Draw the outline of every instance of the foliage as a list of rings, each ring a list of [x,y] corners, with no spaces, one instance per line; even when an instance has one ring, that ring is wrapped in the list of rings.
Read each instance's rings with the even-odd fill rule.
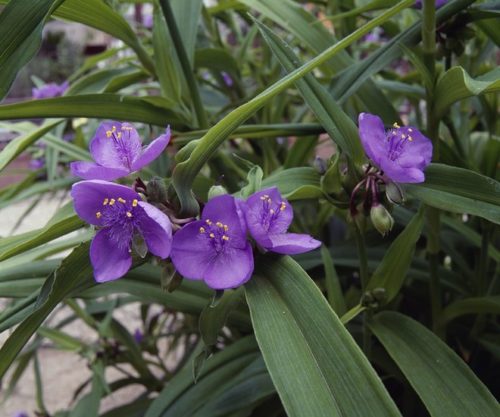
[[[498,5],[472,0],[453,0],[435,9],[434,1],[424,0],[422,9],[414,7],[414,0],[375,1],[222,0],[208,4],[200,0],[109,1],[91,0],[0,0],[0,79],[0,121],[0,132],[15,137],[0,150],[0,179],[6,177],[24,154],[40,164],[21,179],[0,187],[0,209],[22,203],[28,207],[7,237],[0,238],[0,295],[5,301],[0,323],[6,339],[0,350],[0,375],[5,381],[4,399],[13,393],[22,374],[35,369],[38,416],[344,416],[498,416],[500,357],[498,316],[500,312],[498,230],[500,207],[498,109]],[[121,279],[95,283],[88,250],[94,231],[76,216],[68,191],[77,180],[68,168],[73,161],[90,161],[89,144],[101,120],[132,122],[148,144],[169,126],[173,135],[167,149],[151,164],[117,181],[130,186],[170,218],[174,233],[196,218],[214,195],[226,192],[241,200],[273,186],[294,206],[290,232],[310,235],[324,243],[320,249],[290,257],[268,252],[252,241],[255,267],[252,277],[240,288],[213,291],[201,280],[182,279],[170,260],[148,255],[144,243],[133,241],[132,268]],[[69,78],[69,88],[59,97],[10,102],[9,91],[18,73],[37,55],[45,24],[52,19],[76,22],[107,33],[114,40],[105,51],[88,57]],[[359,113],[376,114],[387,128],[388,141],[411,125],[433,142],[432,164],[422,168],[426,181],[408,184],[392,182],[379,170],[357,127]],[[92,372],[66,410],[46,410],[44,395],[58,395],[42,384],[39,351],[45,345],[81,356]],[[44,198],[58,194],[65,203],[48,223],[31,232],[15,233],[27,213],[43,209]],[[112,393],[139,384],[136,397],[113,409],[102,412],[101,402]],[[139,329],[119,320],[122,308],[140,311]],[[68,331],[73,323],[82,322],[93,336],[92,342]],[[106,380],[106,369],[121,371],[119,380]],[[152,26],[137,18],[144,17],[152,6]],[[137,11],[135,23],[124,17],[130,9]]]

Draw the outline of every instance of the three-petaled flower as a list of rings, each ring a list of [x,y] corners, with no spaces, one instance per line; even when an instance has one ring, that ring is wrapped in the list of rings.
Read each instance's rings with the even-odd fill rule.
[[[69,85],[68,81],[63,82],[65,83],[59,84],[53,83],[49,83],[37,88],[32,88],[32,99],[44,99],[57,97],[62,95],[68,89]]]
[[[168,144],[170,140],[170,128],[167,127],[166,133],[153,140],[146,148],[142,148],[142,141],[138,133],[134,127],[128,123],[110,122],[105,122],[99,126],[94,137],[90,143],[90,152],[95,162],[80,161],[71,163],[70,167],[73,175],[89,180],[94,179],[98,179],[110,181],[127,175],[142,168],[154,160],[161,154]]]
[[[170,221],[166,215],[151,204],[142,201],[140,196],[132,189],[125,186],[98,180],[79,182],[73,185],[71,193],[73,198],[75,211],[85,221],[100,228],[91,242],[90,257],[96,281],[101,282],[109,281],[122,277],[130,268],[132,264],[132,241],[137,235],[144,240],[150,252],[163,259],[169,256],[172,244],[172,227]]]
[[[449,1],[447,0],[435,0],[435,7],[438,8],[444,5]],[[422,8],[423,4],[422,0],[416,0],[415,2],[415,6],[418,8]]]
[[[432,142],[417,129],[411,126],[401,127],[395,123],[393,127],[386,131],[382,121],[379,117],[366,113],[360,113],[359,118],[359,132],[362,144],[367,155],[370,159],[388,178],[397,183],[419,183],[425,181],[424,170],[430,163],[432,158]]]
[[[221,195],[211,199],[204,208],[200,220],[189,223],[174,234],[171,259],[178,272],[186,278],[191,279],[204,280],[207,285],[214,289],[226,289],[238,287],[250,279],[254,266],[254,262],[252,249],[246,237],[247,232],[244,220],[240,217],[235,199],[229,195]]]
[[[248,198],[246,202],[239,204],[244,213],[249,232],[259,246],[273,252],[289,255],[303,253],[318,248],[322,243],[306,234],[286,233],[293,219],[293,209],[287,200],[282,197],[279,191],[275,186],[255,193]]]

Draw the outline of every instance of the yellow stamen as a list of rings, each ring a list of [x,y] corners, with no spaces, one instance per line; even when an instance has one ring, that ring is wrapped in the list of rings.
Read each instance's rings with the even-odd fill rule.
[[[118,132],[116,135],[117,138],[120,139],[122,135],[121,132]]]
[[[200,233],[205,233],[205,231],[206,231],[204,227],[200,227],[199,230]]]
[[[223,228],[223,224],[220,222],[216,222],[216,226],[220,228]]]
[[[413,129],[412,128],[408,128],[408,132],[413,132]]]
[[[281,202],[280,208],[280,212],[281,211],[285,210],[286,206],[286,203],[285,202]]]
[[[122,204],[126,203],[126,200],[120,197],[119,199],[118,197],[118,202],[122,203]]]
[[[106,197],[103,202],[103,205],[107,205],[109,201],[108,197],[107,199]]]
[[[138,205],[138,201],[137,199],[133,199],[132,204],[133,207],[136,207]]]
[[[223,235],[222,238],[222,240],[227,241],[229,240],[229,237],[225,235]]]
[[[106,134],[107,138],[110,138],[112,135],[112,131],[108,130],[107,132],[106,130]]]
[[[132,217],[132,213],[128,211],[127,210],[126,215],[129,219],[130,218]]]
[[[116,200],[112,198],[111,198],[109,202],[109,205],[114,205]]]
[[[402,139],[406,139],[406,135],[404,134],[401,135]]]
[[[210,233],[209,236],[211,238],[215,238],[215,237],[214,233]]]
[[[97,213],[96,211],[96,217],[97,219],[101,218],[102,214],[102,213],[98,211]]]
[[[408,136],[408,141],[411,141],[409,142],[413,141],[413,138],[411,136]]]
[[[399,124],[396,122],[394,122],[393,125],[393,127],[398,128],[400,128]]]
[[[228,231],[229,229],[230,228],[226,225],[223,225],[223,227],[224,231]]]
[[[206,224],[210,225],[213,223],[209,220],[211,219],[206,219]]]
[[[113,125],[112,128],[112,132],[115,132],[116,130],[116,126]]]
[[[122,125],[121,130],[130,131],[133,129],[132,127],[128,126],[123,126]]]

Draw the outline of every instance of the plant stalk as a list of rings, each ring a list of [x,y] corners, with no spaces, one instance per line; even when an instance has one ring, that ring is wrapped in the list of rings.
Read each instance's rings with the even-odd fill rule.
[[[197,82],[195,77],[177,25],[175,19],[169,0],[159,0],[160,5],[166,21],[179,61],[181,65],[186,82],[190,92],[198,124],[201,129],[206,129],[209,125],[206,113],[201,100]]]

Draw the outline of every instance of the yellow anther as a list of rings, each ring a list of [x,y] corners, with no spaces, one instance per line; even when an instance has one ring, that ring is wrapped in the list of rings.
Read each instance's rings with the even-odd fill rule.
[[[132,217],[132,213],[128,211],[127,210],[126,215],[129,219],[130,218]]]
[[[103,205],[107,205],[109,201],[108,197],[107,199],[106,197],[103,202]]]
[[[272,215],[273,213],[274,215],[275,211],[274,209],[270,209],[269,211]]]
[[[266,197],[265,196],[261,196],[260,199],[260,200],[265,201],[266,199]]]
[[[393,127],[398,128],[400,128],[399,124],[396,122],[394,122],[393,125]]]
[[[106,130],[106,134],[107,138],[110,138],[112,135],[112,131],[108,130],[107,132]]]
[[[211,223],[210,219],[206,219],[205,223],[206,221],[206,224],[211,225],[212,225],[212,221]]]
[[[120,139],[122,135],[121,131],[120,133],[119,131],[116,135],[117,138]]]
[[[286,206],[286,203],[285,202],[281,202],[280,208],[280,212],[281,211],[285,210]]]
[[[402,134],[401,137],[402,139],[406,139],[406,135],[404,134]]]
[[[118,202],[122,203],[122,204],[126,203],[126,200],[120,197],[119,199],[118,197]]]
[[[133,199],[132,204],[133,207],[137,207],[138,203],[138,200],[137,199]]]
[[[408,141],[411,141],[409,142],[413,141],[413,138],[411,136],[408,136]]]
[[[114,205],[116,200],[112,198],[111,198],[109,202],[109,205]]]
[[[206,231],[204,227],[200,227],[199,230],[200,233],[205,233],[205,231]]]
[[[122,125],[121,130],[130,131],[133,129],[132,127],[128,126],[123,126]]]
[[[222,240],[227,241],[229,240],[229,237],[225,235],[223,235],[222,238]]]
[[[96,211],[96,217],[97,219],[101,218],[102,214],[102,213],[98,211],[97,213]]]
[[[215,237],[214,233],[210,233],[209,236],[211,238],[215,238]]]
[[[224,231],[228,231],[229,229],[230,228],[226,225],[223,225],[223,227]]]
[[[216,222],[216,226],[220,228],[223,228],[223,224],[220,222]]]
[[[412,128],[408,128],[408,132],[413,132],[413,129]]]
[[[112,132],[115,132],[116,130],[116,126],[113,125],[112,128]]]

